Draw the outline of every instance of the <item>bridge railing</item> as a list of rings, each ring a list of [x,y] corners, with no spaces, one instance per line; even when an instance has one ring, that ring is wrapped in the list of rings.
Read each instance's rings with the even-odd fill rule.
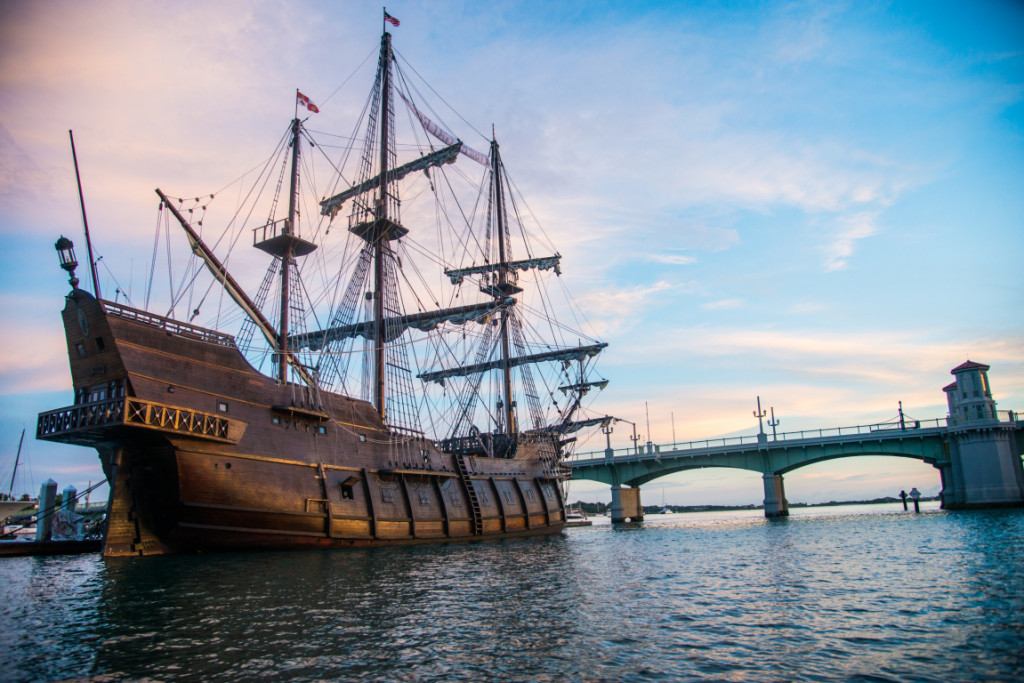
[[[804,430],[772,434],[768,433],[761,437],[767,443],[836,437],[847,437],[861,434],[876,435],[903,431],[909,433],[924,429],[946,428],[951,425],[947,417],[928,420],[906,420],[854,426]],[[613,457],[641,457],[676,451],[698,451],[731,447],[756,446],[759,442],[759,434],[733,436],[660,445],[649,443],[635,447],[613,449]],[[605,458],[605,450],[577,453],[569,458],[568,462]],[[1021,415],[1013,411],[998,411],[996,417],[999,422],[1021,422]],[[959,424],[955,419],[952,424]]]

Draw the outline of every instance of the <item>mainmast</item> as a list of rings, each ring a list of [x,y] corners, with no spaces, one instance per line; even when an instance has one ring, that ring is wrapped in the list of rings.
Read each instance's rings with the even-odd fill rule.
[[[284,383],[287,378],[288,356],[289,302],[290,272],[295,246],[290,240],[286,243],[285,252],[282,256],[281,303],[279,337],[279,351],[278,380]],[[291,237],[294,233],[298,185],[298,163],[300,151],[299,135],[300,123],[297,117],[292,121],[292,158],[288,216],[281,234]]]
[[[374,404],[382,420],[386,422],[386,397],[384,347],[385,343],[384,318],[385,259],[388,246],[382,230],[374,235],[373,250],[373,293],[374,363]],[[389,196],[388,177],[389,155],[389,130],[392,120],[390,109],[391,69],[391,34],[385,31],[382,37],[380,60],[381,68],[380,159],[378,194],[376,212],[376,217],[379,224],[385,224],[388,219],[388,204]]]
[[[522,290],[509,283],[508,272],[509,272],[506,239],[507,222],[505,216],[501,176],[502,171],[498,143],[492,138],[491,147],[491,163],[493,178],[493,195],[496,220],[496,230],[498,237],[498,281],[497,288],[501,295],[508,296]],[[503,404],[502,411],[505,433],[511,436],[515,431],[515,408],[512,396],[511,368],[510,361],[511,356],[509,334],[509,318],[512,312],[507,308],[502,308],[500,315],[501,362],[503,390]]]

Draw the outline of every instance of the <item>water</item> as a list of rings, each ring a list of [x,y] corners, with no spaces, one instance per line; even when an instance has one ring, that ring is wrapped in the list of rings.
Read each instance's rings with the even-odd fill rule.
[[[788,520],[765,520],[759,511],[653,516],[640,528],[618,530],[605,523],[569,530],[554,538],[474,544],[327,552],[220,555],[103,560],[97,556],[0,559],[0,681],[46,681],[72,678],[231,681],[271,680],[506,681],[844,680],[871,681],[1022,680],[1024,672],[1024,510],[946,513],[927,504],[919,515],[891,506],[796,509]]]

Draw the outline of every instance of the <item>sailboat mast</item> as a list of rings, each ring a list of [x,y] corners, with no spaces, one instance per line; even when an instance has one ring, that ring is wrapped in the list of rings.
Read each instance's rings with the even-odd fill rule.
[[[374,361],[374,404],[382,420],[386,419],[386,398],[384,345],[385,341],[384,318],[385,259],[388,246],[383,231],[378,231],[373,244],[373,270],[374,274],[373,297]],[[389,218],[388,213],[389,189],[388,184],[389,149],[390,142],[389,133],[392,117],[390,109],[391,35],[385,31],[382,37],[381,52],[381,101],[379,193],[376,219],[381,226]]]
[[[498,288],[503,291],[508,281],[508,260],[506,252],[506,220],[502,190],[500,154],[496,140],[492,139],[491,150],[496,222],[496,230],[498,238]],[[505,433],[510,435],[515,432],[514,418],[515,414],[512,396],[509,330],[509,308],[502,308],[500,315],[501,363],[503,390],[503,417]]]
[[[9,493],[9,498],[13,501],[13,489],[16,475],[20,459],[20,455],[25,434],[25,429],[23,429],[19,443],[17,454],[12,475]]]
[[[288,357],[289,304],[290,272],[294,251],[294,245],[289,241],[289,245],[282,257],[281,298],[281,314],[279,331],[278,354],[278,380],[284,383],[287,379]],[[283,231],[284,235],[293,236],[297,210],[299,144],[299,131],[300,121],[296,116],[292,123],[292,159],[288,214]]]

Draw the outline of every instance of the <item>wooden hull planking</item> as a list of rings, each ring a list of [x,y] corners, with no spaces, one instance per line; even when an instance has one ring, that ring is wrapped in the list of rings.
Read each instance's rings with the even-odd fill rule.
[[[463,541],[557,533],[564,527],[565,514],[559,481],[563,476],[551,440],[525,440],[516,459],[501,459],[446,453],[426,438],[389,433],[369,403],[327,392],[314,395],[307,387],[279,383],[256,372],[226,336],[97,300],[80,289],[69,295],[63,314],[76,401],[73,406],[40,415],[37,438],[96,447],[110,484],[105,556],[229,550],[328,548]]]

